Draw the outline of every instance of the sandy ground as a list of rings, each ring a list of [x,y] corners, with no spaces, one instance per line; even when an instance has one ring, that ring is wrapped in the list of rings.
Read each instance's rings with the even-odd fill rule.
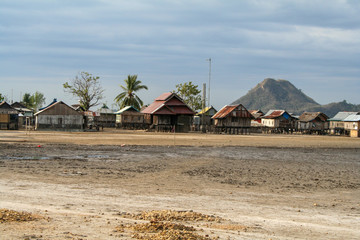
[[[131,232],[119,232],[114,229],[121,224],[142,221],[125,218],[123,214],[154,210],[166,210],[191,211],[223,218],[225,223],[242,228],[227,228],[203,222],[187,222],[186,225],[194,226],[200,235],[223,239],[360,239],[360,139],[343,137],[280,135],[253,135],[243,136],[188,134],[167,134],[138,132],[108,131],[97,133],[34,132],[28,133],[19,131],[0,131],[0,208],[29,212],[46,217],[37,221],[0,223],[0,239],[133,239]]]

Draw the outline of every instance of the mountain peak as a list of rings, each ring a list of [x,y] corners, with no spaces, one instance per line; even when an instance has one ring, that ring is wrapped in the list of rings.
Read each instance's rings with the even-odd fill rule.
[[[252,89],[244,96],[233,102],[233,104],[241,103],[249,109],[260,109],[263,111],[267,111],[270,109],[285,109],[292,112],[298,112],[305,106],[316,106],[320,105],[311,98],[306,95],[300,90],[295,87],[290,81],[282,79],[265,78],[262,82],[257,85]]]
[[[314,112],[323,112],[329,116],[333,116],[340,111],[360,111],[360,105],[351,104],[344,101],[336,103],[332,103],[325,105],[321,105],[316,102],[294,86],[290,81],[282,79],[265,78],[265,79],[253,88],[244,96],[236,100],[231,104],[243,104],[248,110],[257,109],[261,109],[264,113],[271,109],[283,109],[296,114],[300,114],[305,111]]]

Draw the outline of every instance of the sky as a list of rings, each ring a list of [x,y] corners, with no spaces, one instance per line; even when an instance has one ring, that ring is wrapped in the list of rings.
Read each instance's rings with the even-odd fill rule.
[[[141,90],[138,94],[145,104],[149,104],[162,93],[175,90],[177,84],[191,81],[202,89],[203,83],[210,84],[210,104],[219,109],[241,97],[265,78],[286,79],[320,104],[346,100],[351,103],[360,105],[360,0],[219,0],[131,0],[0,0],[0,93],[6,96],[9,101],[19,101],[24,93],[43,92],[47,104],[56,98],[70,105],[78,102],[77,98],[63,91],[63,83],[72,81],[82,70],[100,77],[100,84],[105,89],[103,102],[115,109],[114,98],[122,91],[119,85],[123,84],[128,75],[138,75],[138,79],[148,86],[148,90]],[[211,58],[211,75],[210,70],[209,58]]]

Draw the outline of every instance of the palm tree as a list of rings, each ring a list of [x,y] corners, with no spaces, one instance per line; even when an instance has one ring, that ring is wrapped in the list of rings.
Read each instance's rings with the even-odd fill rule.
[[[134,93],[142,89],[146,89],[147,91],[148,87],[145,85],[141,85],[142,82],[139,80],[137,80],[137,75],[128,75],[127,79],[123,80],[126,84],[125,86],[121,85],[120,86],[124,91],[115,97],[115,101],[119,104],[120,108],[122,108],[126,106],[132,106],[139,110],[142,106],[143,104],[142,100]]]

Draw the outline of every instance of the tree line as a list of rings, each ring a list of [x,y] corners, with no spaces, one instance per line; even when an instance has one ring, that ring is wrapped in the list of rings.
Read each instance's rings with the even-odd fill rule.
[[[70,82],[65,82],[63,85],[64,91],[71,94],[79,99],[79,104],[86,112],[92,107],[98,105],[104,97],[104,90],[101,85],[99,76],[94,76],[90,73],[82,71]],[[147,86],[142,84],[142,80],[138,80],[138,75],[128,75],[123,85],[119,85],[122,91],[114,99],[115,103],[121,108],[128,106],[132,106],[140,111],[144,104],[138,94],[139,90],[148,90]],[[190,80],[190,82],[180,83],[175,86],[176,89],[172,91],[178,94],[190,108],[196,111],[202,108],[201,92],[198,88],[198,85],[193,84]],[[45,98],[43,93],[37,91],[33,94],[25,93],[22,98],[21,103],[28,108],[38,110],[42,107],[45,102]],[[0,102],[8,99],[5,96],[0,93]]]
[[[99,81],[100,77],[91,74],[87,72],[80,72],[72,81],[71,83],[65,82],[63,85],[65,91],[80,99],[79,100],[80,106],[87,112],[92,106],[96,106],[103,97],[104,90],[101,86]],[[122,90],[115,98],[114,100],[120,108],[131,106],[139,110],[144,106],[143,102],[137,92],[144,89],[148,90],[147,86],[142,84],[142,80],[138,80],[138,75],[128,75],[124,82],[125,84],[119,85]],[[198,85],[194,85],[191,81],[185,83],[177,84],[176,88],[173,92],[177,93],[189,107],[196,111],[202,108],[201,92],[198,88]]]

